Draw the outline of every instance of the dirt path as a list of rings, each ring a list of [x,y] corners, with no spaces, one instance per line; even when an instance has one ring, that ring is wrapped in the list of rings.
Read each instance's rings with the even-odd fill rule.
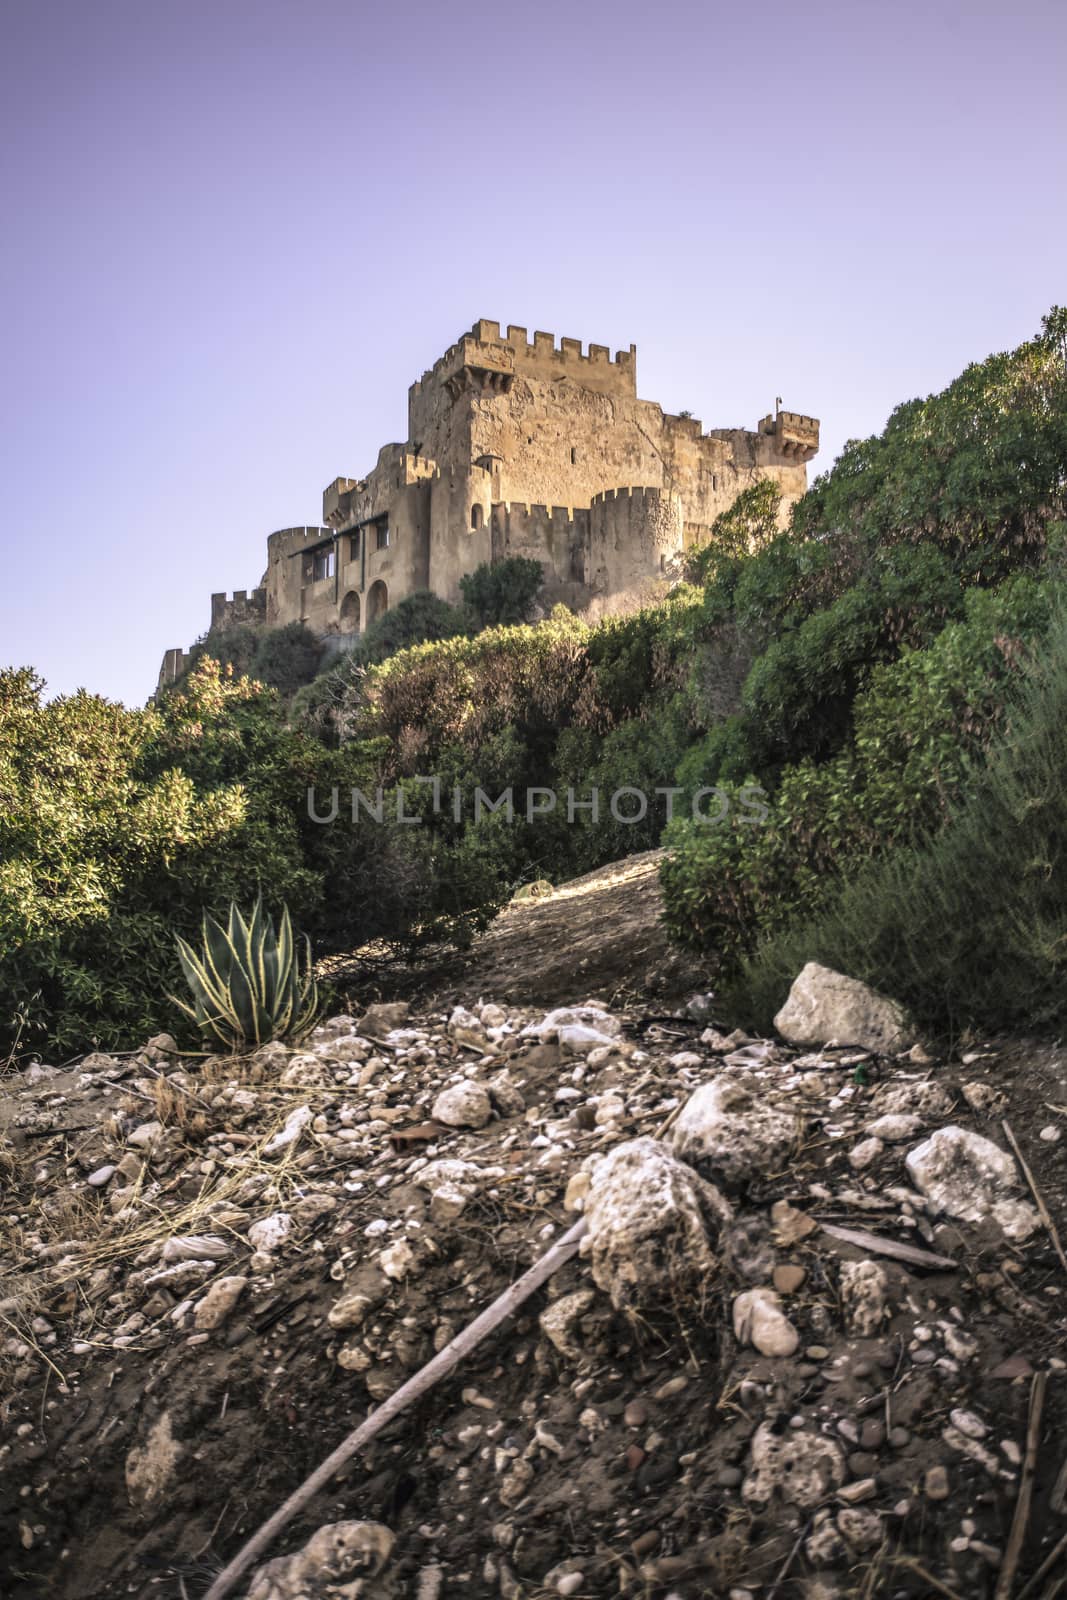
[[[443,1001],[461,992],[514,1004],[534,1002],[548,1006],[592,995],[622,1006],[637,1000],[679,998],[708,987],[701,959],[670,945],[661,919],[663,902],[658,870],[665,852],[654,850],[631,856],[561,885],[544,898],[511,902],[467,952],[450,952],[400,976],[393,970],[388,977],[388,994],[437,995]]]

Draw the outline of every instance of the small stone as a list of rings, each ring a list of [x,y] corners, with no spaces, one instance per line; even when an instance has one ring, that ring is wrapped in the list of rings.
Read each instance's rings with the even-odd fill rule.
[[[277,1212],[253,1224],[248,1231],[249,1242],[257,1253],[270,1255],[289,1237],[293,1226],[293,1218],[289,1213]]]
[[[116,1170],[116,1166],[112,1164],[105,1164],[89,1175],[86,1181],[91,1186],[95,1188],[103,1187],[110,1181]]]
[[[854,1451],[847,1458],[847,1463],[850,1471],[855,1478],[862,1479],[872,1478],[878,1467],[877,1456],[865,1451]]]
[[[885,1440],[885,1428],[883,1423],[876,1419],[869,1419],[863,1423],[860,1432],[859,1444],[864,1451],[873,1451],[881,1448]]]
[[[637,1428],[643,1427],[648,1420],[649,1410],[644,1400],[638,1398],[629,1402],[624,1410],[623,1417],[624,1422],[628,1427]]]
[[[781,1310],[779,1297],[773,1290],[764,1288],[745,1291],[736,1297],[733,1304],[733,1321],[735,1335],[739,1342],[750,1344],[764,1356],[783,1357],[793,1355],[799,1345],[799,1334]]]
[[[885,1271],[879,1263],[868,1259],[860,1262],[843,1262],[840,1271],[840,1290],[846,1325],[850,1334],[860,1337],[871,1337],[879,1332],[884,1318],[888,1279]]]
[[[949,1478],[946,1467],[940,1463],[927,1469],[924,1478],[924,1494],[929,1500],[940,1501],[944,1500],[949,1496],[950,1490]]]
[[[796,1264],[784,1263],[775,1267],[772,1276],[773,1287],[781,1294],[792,1294],[798,1291],[803,1285],[807,1277],[807,1272],[805,1268]]]
[[[888,1435],[888,1442],[893,1449],[902,1449],[910,1442],[911,1434],[907,1428],[898,1425],[891,1428]]]
[[[815,1362],[824,1362],[829,1356],[830,1352],[827,1346],[817,1344],[813,1344],[805,1348],[805,1355],[811,1360]]]
[[[813,962],[808,962],[795,980],[785,1003],[774,1019],[776,1030],[790,1043],[808,1048],[833,1043],[853,1045],[882,1054],[894,1054],[907,1050],[915,1041],[914,1031],[908,1026],[901,1008],[897,1004],[858,981]]]
[[[949,1415],[950,1423],[961,1433],[970,1439],[980,1439],[985,1437],[989,1430],[986,1424],[973,1412],[958,1408],[951,1411]]]
[[[719,1470],[716,1476],[717,1485],[724,1488],[734,1488],[739,1486],[743,1479],[743,1473],[740,1468],[730,1465],[726,1465]]]
[[[797,1243],[817,1230],[818,1224],[813,1218],[783,1199],[774,1203],[771,1208],[770,1217],[778,1243],[787,1246]]]
[[[572,1596],[578,1593],[585,1581],[584,1574],[579,1571],[564,1575],[556,1581],[556,1592],[562,1596]]]
[[[1039,1138],[1046,1143],[1055,1143],[1059,1141],[1061,1137],[1061,1129],[1056,1125],[1049,1124],[1042,1128],[1039,1132]]]
[[[840,1486],[837,1491],[837,1497],[849,1504],[854,1504],[874,1497],[877,1491],[877,1484],[874,1477],[868,1476]]]
[[[194,1325],[198,1331],[214,1330],[222,1326],[236,1306],[247,1286],[249,1280],[244,1275],[218,1278],[208,1289],[195,1308],[193,1316]]]

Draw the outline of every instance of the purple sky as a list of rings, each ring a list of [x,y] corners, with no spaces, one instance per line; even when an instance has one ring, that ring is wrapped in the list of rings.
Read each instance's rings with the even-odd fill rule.
[[[1061,0],[815,0],[809,4],[544,0],[538,4],[359,4],[328,0],[6,0],[0,56],[3,169],[3,585],[0,591],[0,664],[34,664],[57,693],[85,686],[139,704],[153,688],[163,647],[190,644],[208,625],[210,592],[256,584],[271,529],[319,520],[322,488],[338,474],[364,475],[382,443],[406,436],[406,386],[479,316],[637,350],[639,393],[716,425],[754,425],[781,394],[787,407],[822,417],[824,470],[847,438],[879,430],[894,403],[942,386],[969,361],[1029,337],[1050,303],[1067,300],[1067,196],[1065,192],[1067,11]]]

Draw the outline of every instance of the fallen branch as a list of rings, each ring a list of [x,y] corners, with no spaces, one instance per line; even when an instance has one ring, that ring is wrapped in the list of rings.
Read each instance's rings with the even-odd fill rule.
[[[1026,1179],[1039,1213],[1065,1272],[1067,1272],[1067,1259],[1054,1222],[1036,1182],[1034,1176],[1023,1155],[1008,1121],[1002,1120],[1002,1127]]]
[[[1023,1587],[1016,1600],[1026,1600],[1039,1583],[1048,1573],[1056,1563],[1061,1555],[1067,1553],[1067,1535],[1065,1533],[1049,1553],[1036,1571]]]
[[[820,1222],[819,1226],[823,1232],[842,1241],[884,1256],[900,1260],[909,1264],[940,1270],[956,1270],[957,1264],[953,1259],[909,1245],[900,1243],[863,1230],[854,1230],[827,1223]]]
[[[400,1414],[450,1372],[576,1253],[587,1226],[583,1217],[529,1269],[415,1375],[404,1384],[343,1441],[261,1527],[221,1572],[203,1600],[224,1600],[253,1561],[268,1548],[277,1536],[329,1482],[333,1475]]]
[[[1019,1490],[1012,1524],[994,1592],[994,1600],[1010,1600],[1013,1585],[1028,1526],[1047,1383],[1047,1372],[1037,1372],[1032,1379],[1024,1457]]]

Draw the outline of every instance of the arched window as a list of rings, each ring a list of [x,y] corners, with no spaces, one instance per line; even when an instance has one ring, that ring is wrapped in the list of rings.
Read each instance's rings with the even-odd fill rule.
[[[344,634],[358,634],[360,630],[360,621],[361,607],[359,594],[351,590],[344,598],[340,611],[340,631]]]
[[[471,509],[470,520],[471,529],[474,531],[480,530],[484,524],[484,512],[481,504],[474,504]]]
[[[368,625],[372,623],[385,613],[388,608],[388,593],[386,584],[380,579],[372,584],[367,597],[367,619]]]

